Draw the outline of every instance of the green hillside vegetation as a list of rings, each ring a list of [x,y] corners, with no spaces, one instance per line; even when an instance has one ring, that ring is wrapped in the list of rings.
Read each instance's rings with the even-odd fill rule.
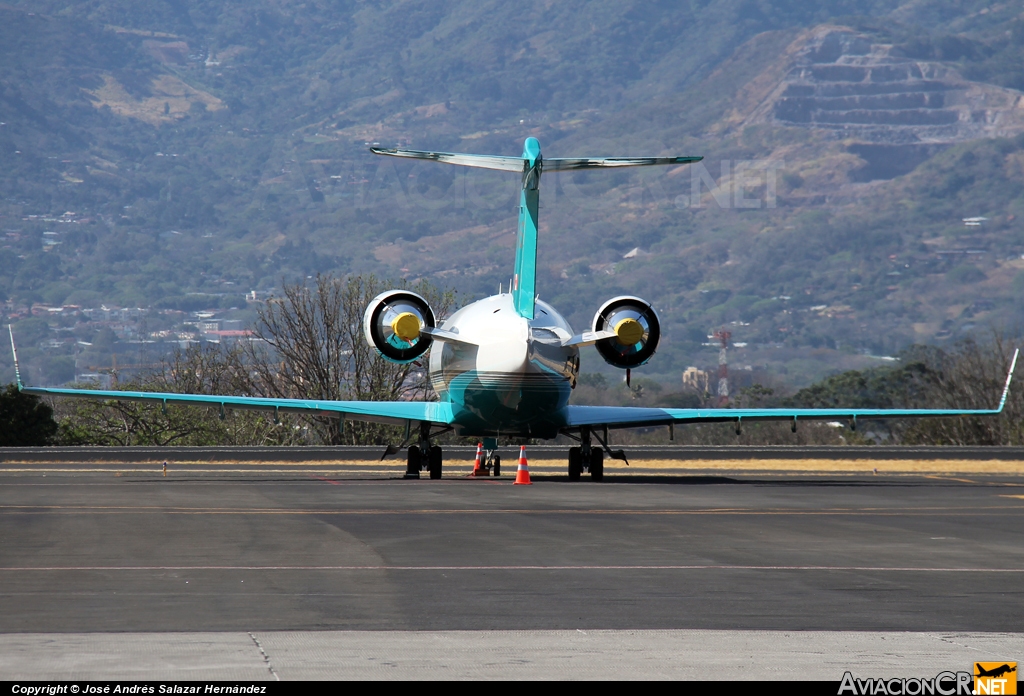
[[[1011,5],[863,0],[829,3],[725,1],[706,4],[607,2],[530,3],[314,2],[292,8],[265,2],[132,3],[109,0],[67,3],[39,0],[0,7],[0,158],[0,296],[11,306],[109,303],[187,310],[244,306],[240,295],[324,272],[427,278],[471,298],[495,291],[511,271],[516,178],[427,164],[384,161],[367,154],[366,143],[515,154],[528,134],[540,138],[547,154],[700,154],[706,156],[701,207],[693,201],[690,170],[546,176],[543,195],[540,292],[582,329],[602,300],[621,292],[648,297],[663,314],[666,342],[645,373],[656,379],[715,362],[714,347],[702,346],[710,329],[735,321],[736,361],[771,369],[797,388],[831,370],[869,365],[858,353],[891,354],[914,342],[949,341],[995,324],[1012,330],[1024,319],[1019,308],[1024,139],[978,140],[936,150],[911,172],[886,181],[860,181],[856,172],[871,166],[849,143],[804,129],[766,124],[739,128],[737,118],[801,32],[820,24],[844,25],[895,45],[904,56],[947,62],[969,79],[1024,90],[1024,23]],[[729,180],[719,164],[780,158],[776,208],[721,207],[708,189]],[[67,376],[69,355],[32,353],[47,332],[34,317],[17,321],[26,359],[50,382]],[[748,196],[765,199],[767,182],[751,186]],[[962,225],[969,215],[989,218],[979,228]],[[592,353],[585,369],[604,369]]]

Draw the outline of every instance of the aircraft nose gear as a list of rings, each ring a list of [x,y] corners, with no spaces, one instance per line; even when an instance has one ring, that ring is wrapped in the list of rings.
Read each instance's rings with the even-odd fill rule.
[[[496,453],[497,447],[497,438],[483,438],[484,460],[484,469],[497,478],[501,475],[500,470],[501,459],[500,455]]]

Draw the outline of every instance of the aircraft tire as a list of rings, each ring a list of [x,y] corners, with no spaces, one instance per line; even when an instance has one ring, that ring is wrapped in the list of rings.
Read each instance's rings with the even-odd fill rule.
[[[592,481],[597,482],[603,481],[603,451],[595,448],[591,453],[590,472]]]
[[[420,476],[422,452],[418,446],[413,445],[407,448],[407,470],[405,476],[408,479],[418,479]]]
[[[495,454],[492,459],[493,467],[493,477],[500,477],[500,466],[501,460],[500,455]]]
[[[443,457],[442,448],[438,446],[430,446],[428,453],[428,462],[429,474],[431,479],[440,479],[442,476],[442,465]]]
[[[582,464],[582,449],[579,447],[569,447],[568,476],[570,481],[580,481],[583,467]]]

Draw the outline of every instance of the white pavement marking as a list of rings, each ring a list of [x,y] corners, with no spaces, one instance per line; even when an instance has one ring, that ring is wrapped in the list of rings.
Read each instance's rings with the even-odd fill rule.
[[[1024,634],[1012,633],[657,630],[551,630],[541,631],[329,631],[206,633],[31,634],[0,634],[0,672],[6,680],[106,680],[119,679],[188,680],[347,679],[750,679],[825,680],[838,682],[847,669],[859,677],[933,677],[942,670],[969,671],[975,660],[1020,660],[1024,655]],[[268,670],[266,655],[273,655],[274,674]]]
[[[496,565],[426,566],[370,565],[323,566],[42,566],[0,567],[0,573],[75,572],[79,571],[102,572],[215,571],[362,571],[407,571],[411,572],[426,571],[592,571],[630,571],[641,570],[664,571],[697,571],[710,570],[733,571],[821,571],[955,573],[1024,573],[1024,568],[923,567],[788,565],[582,565]]]

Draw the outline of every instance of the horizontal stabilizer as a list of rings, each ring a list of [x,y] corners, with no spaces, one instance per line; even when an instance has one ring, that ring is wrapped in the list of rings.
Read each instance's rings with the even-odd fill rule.
[[[435,152],[399,149],[370,148],[371,152],[377,155],[382,155],[407,158],[429,160],[458,165],[495,170],[517,172],[523,172],[530,164],[521,157],[515,157],[454,153]]]
[[[617,157],[591,158],[555,158],[543,160],[543,170],[548,172],[555,171],[564,171],[597,168],[684,164],[702,161],[703,157],[699,156],[691,157],[641,157],[637,158]]]
[[[529,160],[523,157],[469,154],[382,148],[369,148],[373,154],[436,161],[450,164],[504,171],[521,172],[529,168]],[[686,164],[700,161],[704,158],[699,156],[689,157],[607,157],[585,158],[554,158],[542,160],[542,171],[565,171],[602,168]]]

